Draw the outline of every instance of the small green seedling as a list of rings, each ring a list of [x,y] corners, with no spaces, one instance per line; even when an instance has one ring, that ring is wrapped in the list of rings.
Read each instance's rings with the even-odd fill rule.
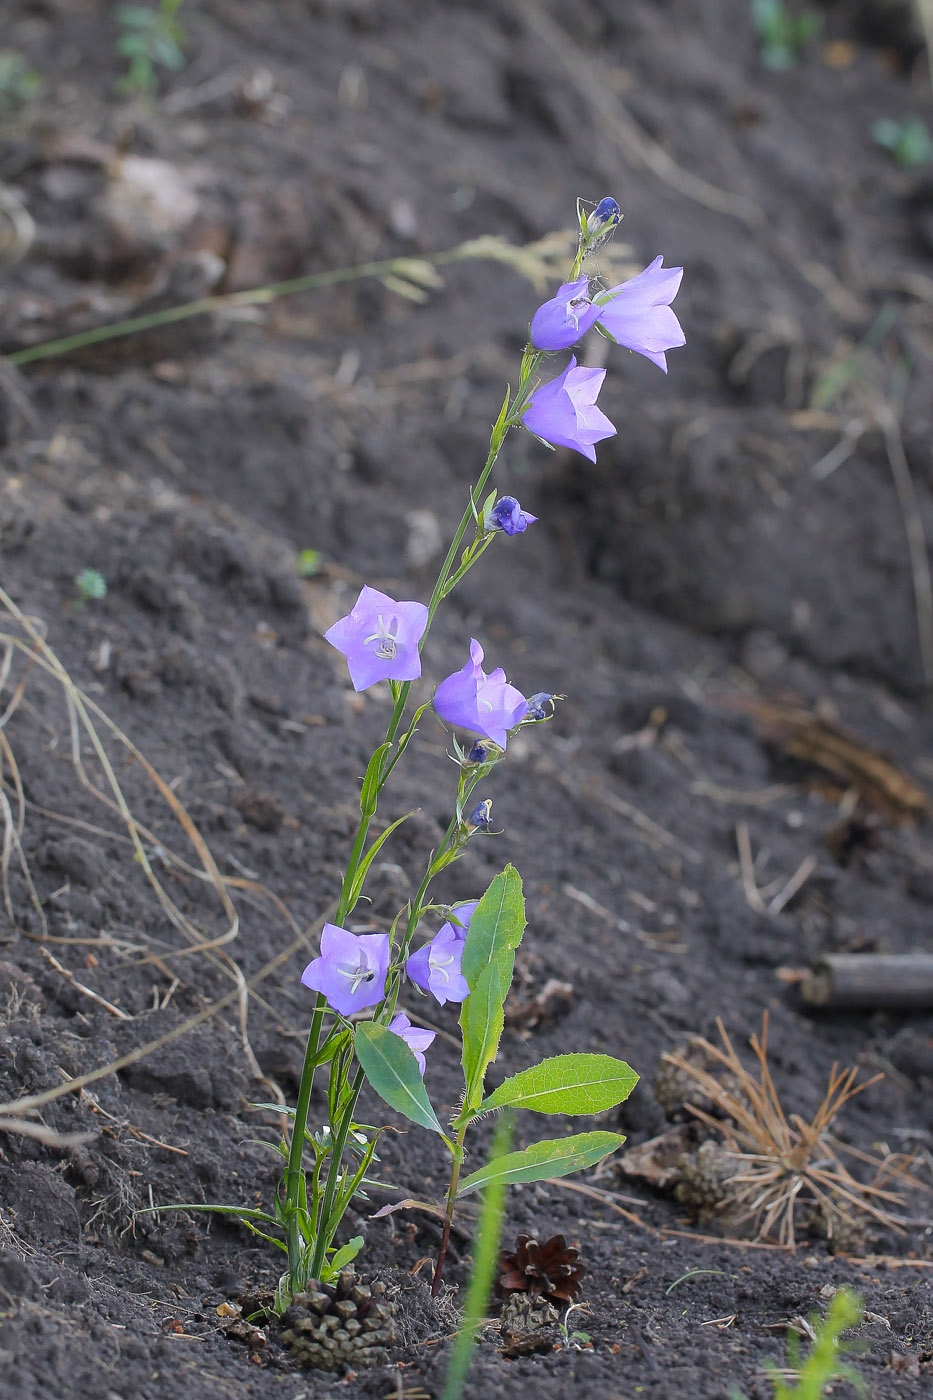
[[[858,1324],[862,1315],[862,1305],[856,1294],[842,1287],[833,1296],[827,1316],[823,1320],[815,1313],[810,1319],[813,1336],[813,1347],[801,1365],[799,1339],[794,1332],[788,1336],[788,1369],[797,1379],[792,1388],[782,1378],[785,1373],[772,1365],[769,1369],[774,1391],[774,1400],[821,1400],[833,1380],[846,1380],[863,1395],[867,1394],[863,1378],[855,1369],[840,1360],[841,1335],[846,1329]],[[730,1392],[730,1400],[746,1400],[741,1392],[733,1388]]]
[[[872,124],[872,136],[875,143],[890,152],[899,166],[905,169],[913,169],[929,163],[933,158],[933,138],[926,123],[922,119],[914,117],[901,122],[888,118],[880,118]]]
[[[183,0],[161,0],[157,8],[135,5],[121,5],[115,14],[121,32],[116,45],[118,53],[129,60],[129,69],[117,84],[118,92],[130,96],[155,94],[159,89],[158,66],[174,73],[184,68],[186,62],[184,52],[185,32],[177,17]]]
[[[78,605],[82,606],[91,601],[99,601],[105,598],[107,594],[107,584],[103,575],[95,569],[87,568],[79,573],[74,580],[78,595]]]
[[[9,49],[0,49],[0,116],[11,114],[25,106],[38,90],[41,82],[40,74],[30,67],[28,60],[22,53]]]
[[[823,18],[812,9],[796,10],[782,0],[750,0],[751,22],[759,41],[759,55],[762,65],[774,71],[785,71],[796,66],[805,48],[820,32]]]
[[[315,576],[320,572],[321,564],[321,551],[311,548],[307,548],[300,551],[298,558],[298,573],[303,578],[310,578]]]

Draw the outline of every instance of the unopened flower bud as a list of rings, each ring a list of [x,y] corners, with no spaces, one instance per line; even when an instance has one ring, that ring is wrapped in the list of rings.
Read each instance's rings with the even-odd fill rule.
[[[554,700],[560,698],[546,692],[540,692],[528,697],[529,708],[525,718],[526,722],[530,721],[535,722],[550,718],[554,711]]]
[[[476,806],[470,814],[467,820],[467,827],[473,830],[487,829],[491,826],[492,816],[492,799],[485,799]]]
[[[522,510],[517,499],[511,496],[502,496],[484,517],[483,523],[487,531],[500,531],[510,536],[524,532],[529,524],[534,523],[538,518]]]
[[[605,236],[621,223],[622,214],[619,205],[613,197],[604,197],[598,204],[593,212],[586,217],[586,233],[589,238],[600,232]]]

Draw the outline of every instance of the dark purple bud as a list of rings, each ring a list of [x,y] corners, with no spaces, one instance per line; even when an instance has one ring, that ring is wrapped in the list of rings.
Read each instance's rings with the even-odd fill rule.
[[[545,692],[539,692],[528,698],[529,708],[524,722],[536,722],[551,718],[554,712],[554,701],[563,697]]]
[[[535,522],[537,517],[521,510],[518,500],[510,496],[505,496],[500,498],[484,518],[484,524],[487,530],[493,531],[498,530],[510,536],[524,532],[529,524]]]
[[[603,230],[608,231],[616,227],[621,220],[622,216],[619,204],[611,197],[605,197],[598,204],[592,214],[587,217],[586,226],[588,236]]]
[[[497,750],[497,746],[481,740],[476,740],[472,746],[468,755],[468,762],[478,764],[486,762]]]
[[[485,799],[476,806],[468,817],[467,826],[473,829],[487,829],[491,826],[492,816],[492,799]]]

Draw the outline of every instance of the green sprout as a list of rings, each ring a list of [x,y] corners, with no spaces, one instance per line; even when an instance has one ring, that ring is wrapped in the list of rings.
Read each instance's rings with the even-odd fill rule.
[[[74,581],[78,592],[78,605],[83,605],[90,601],[99,601],[105,598],[107,594],[107,584],[105,578],[100,572],[91,568],[84,568],[76,577]]]
[[[129,60],[129,69],[117,84],[118,91],[125,95],[152,95],[158,91],[159,81],[156,68],[161,67],[175,74],[185,66],[184,44],[185,32],[177,17],[183,0],[162,0],[155,9],[139,5],[121,5],[115,16],[121,30],[116,46],[119,53]]]
[[[312,548],[305,548],[300,551],[298,558],[298,573],[303,578],[312,578],[320,572],[321,564],[321,556],[320,551]]]
[[[30,67],[29,62],[23,54],[11,49],[0,49],[0,116],[7,115],[16,111],[25,106],[38,90],[41,80],[39,73]]]
[[[867,1394],[862,1376],[853,1368],[840,1360],[841,1334],[848,1328],[858,1324],[862,1315],[862,1305],[856,1294],[845,1288],[841,1288],[834,1294],[825,1320],[814,1313],[809,1320],[814,1344],[805,1361],[801,1365],[799,1339],[793,1332],[788,1337],[788,1370],[797,1379],[792,1388],[782,1378],[786,1374],[773,1365],[769,1369],[774,1391],[774,1400],[821,1400],[831,1382],[838,1379],[849,1381],[862,1395]],[[729,1400],[746,1400],[740,1391],[732,1388]]]
[[[774,71],[785,71],[795,66],[809,42],[817,36],[822,26],[822,17],[811,9],[796,11],[781,0],[750,0],[751,22],[759,41],[759,54],[762,65]]]
[[[875,143],[890,152],[899,166],[905,169],[913,169],[929,163],[933,158],[933,138],[926,123],[922,119],[914,117],[901,122],[888,118],[879,118],[872,125],[872,136]]]

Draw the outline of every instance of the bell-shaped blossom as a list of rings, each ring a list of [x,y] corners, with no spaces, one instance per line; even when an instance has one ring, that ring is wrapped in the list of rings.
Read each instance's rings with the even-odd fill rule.
[[[528,430],[555,446],[564,446],[574,449],[595,463],[595,443],[616,434],[616,428],[596,406],[596,399],[606,373],[605,369],[578,367],[575,357],[571,357],[569,364],[560,376],[535,390],[522,414],[522,423]]]
[[[421,663],[418,645],[425,632],[428,621],[428,607],[418,602],[396,602],[390,596],[364,585],[351,612],[336,622],[324,635],[326,640],[345,656],[354,689],[359,692],[382,680],[408,681],[421,677]]]
[[[531,341],[537,349],[545,351],[556,351],[569,348],[578,342],[599,317],[599,308],[592,303],[589,296],[589,277],[584,275],[575,281],[561,286],[556,296],[539,307],[531,321],[530,333]]]
[[[536,522],[538,518],[522,510],[517,499],[511,496],[502,496],[484,517],[484,527],[490,531],[500,531],[511,537],[524,532],[529,524]]]
[[[433,702],[435,711],[442,721],[488,739],[505,749],[509,731],[520,723],[527,711],[527,702],[521,692],[507,682],[504,672],[500,667],[487,675],[482,668],[484,650],[475,639],[471,639],[470,659],[461,670],[450,675],[437,687]]]
[[[598,322],[618,344],[645,356],[666,373],[667,367],[665,351],[685,345],[683,330],[670,306],[679,289],[683,274],[683,267],[665,268],[659,255],[647,268],[631,279],[613,288],[599,298]]]
[[[458,1003],[464,1001],[469,994],[469,985],[461,973],[463,950],[471,917],[479,901],[470,901],[454,907],[453,911],[462,926],[460,927],[449,921],[445,923],[431,941],[409,957],[406,963],[406,972],[410,979],[425,991],[429,991],[442,1006],[449,1001]]]
[[[385,934],[356,935],[338,926],[328,923],[323,926],[321,938],[321,954],[306,967],[300,980],[303,984],[325,996],[330,1006],[344,1016],[349,1016],[382,1000],[384,994],[389,962],[389,936]]]
[[[413,1026],[408,1016],[403,1013],[397,1013],[389,1024],[388,1029],[405,1041],[413,1053],[423,1078],[426,1066],[424,1051],[428,1049],[436,1037],[436,1033],[419,1027]]]

